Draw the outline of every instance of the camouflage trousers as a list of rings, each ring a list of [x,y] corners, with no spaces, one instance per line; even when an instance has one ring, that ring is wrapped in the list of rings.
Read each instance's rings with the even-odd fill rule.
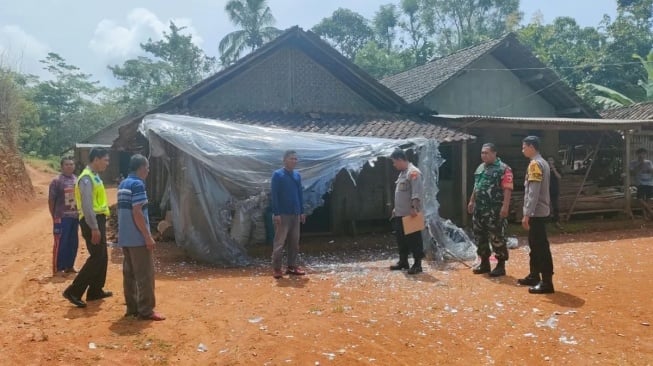
[[[477,255],[482,258],[488,258],[493,251],[497,260],[509,260],[509,255],[507,245],[506,233],[507,225],[507,219],[501,218],[499,212],[479,212],[475,211],[472,218],[473,230],[477,243]]]

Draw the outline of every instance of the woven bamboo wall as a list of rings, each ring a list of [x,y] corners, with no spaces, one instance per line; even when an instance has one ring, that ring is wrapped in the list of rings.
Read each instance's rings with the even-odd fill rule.
[[[190,113],[194,115],[213,117],[221,113],[263,111],[308,112],[328,112],[362,114],[376,111],[375,107],[353,91],[321,66],[297,49],[284,48],[257,64],[193,103],[190,107]]]

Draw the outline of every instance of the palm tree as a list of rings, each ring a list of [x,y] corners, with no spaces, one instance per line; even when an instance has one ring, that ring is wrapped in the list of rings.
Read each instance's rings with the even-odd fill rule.
[[[272,14],[266,0],[229,0],[225,6],[225,10],[233,24],[241,28],[226,35],[219,43],[219,51],[221,55],[221,60],[224,65],[228,65],[236,61],[244,50],[248,48],[253,51],[261,46],[277,37],[282,31],[274,27],[275,19]]]

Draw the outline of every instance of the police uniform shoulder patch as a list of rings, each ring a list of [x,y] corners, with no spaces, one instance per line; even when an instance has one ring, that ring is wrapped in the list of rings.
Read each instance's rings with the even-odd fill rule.
[[[543,179],[543,174],[542,169],[536,160],[532,160],[529,165],[528,168],[527,173],[527,177],[529,182],[541,182]]]
[[[416,170],[414,170],[410,172],[409,177],[411,180],[415,180],[419,178],[420,172]]]

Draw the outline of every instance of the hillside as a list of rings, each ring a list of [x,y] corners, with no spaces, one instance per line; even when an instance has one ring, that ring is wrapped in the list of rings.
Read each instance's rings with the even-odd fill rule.
[[[29,176],[24,163],[20,156],[15,149],[4,146],[0,143],[0,224],[6,222],[12,215],[11,208],[18,203],[27,201],[34,197],[34,190]]]

